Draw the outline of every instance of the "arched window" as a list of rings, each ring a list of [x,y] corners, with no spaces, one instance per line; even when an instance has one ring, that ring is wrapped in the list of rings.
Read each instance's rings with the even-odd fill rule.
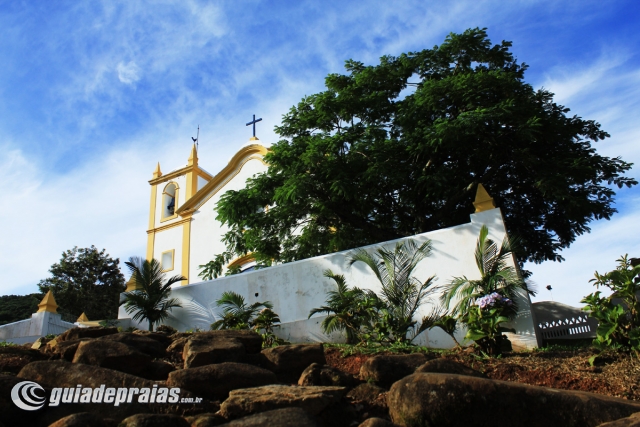
[[[162,220],[170,219],[176,216],[175,212],[177,208],[178,188],[176,183],[170,182],[164,189],[162,195]]]

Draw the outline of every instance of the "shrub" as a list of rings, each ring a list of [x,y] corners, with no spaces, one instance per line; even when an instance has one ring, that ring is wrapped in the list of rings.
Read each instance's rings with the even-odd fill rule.
[[[177,329],[174,328],[168,325],[163,325],[165,324],[158,326],[157,331],[167,333],[169,336],[178,332]]]
[[[584,297],[581,302],[587,305],[582,309],[591,311],[590,316],[597,319],[599,323],[594,342],[595,346],[614,348],[618,347],[640,351],[640,301],[637,294],[640,290],[640,265],[632,262],[626,254],[616,261],[620,264],[615,270],[601,275],[596,270],[594,279],[589,280],[598,288],[602,286],[610,289],[613,293],[607,297],[601,297],[601,292],[597,291]]]

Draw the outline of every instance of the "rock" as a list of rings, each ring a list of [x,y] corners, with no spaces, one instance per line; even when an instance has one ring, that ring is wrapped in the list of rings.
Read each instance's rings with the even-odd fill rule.
[[[360,373],[360,379],[367,381],[373,381],[383,387],[388,388],[395,382],[411,374],[421,365],[428,361],[427,355],[420,353],[403,355],[380,355],[369,359],[361,366]]]
[[[392,421],[401,426],[435,426],[450,427],[475,425],[486,423],[494,427],[565,426],[575,426],[594,427],[602,423],[628,416],[640,410],[640,403],[585,392],[562,390],[453,374],[419,373],[407,377],[393,384],[387,398]]]
[[[181,337],[172,341],[170,345],[166,348],[166,352],[169,353],[174,353],[174,352],[182,354],[184,347],[186,343],[189,339],[191,337]]]
[[[396,424],[382,418],[374,417],[370,418],[369,418],[360,424],[358,427],[396,427]]]
[[[599,425],[598,427],[640,427],[640,412],[639,412],[631,415],[631,416],[623,418],[613,421],[604,423]]]
[[[488,378],[485,374],[468,367],[459,363],[442,358],[431,360],[418,367],[415,371],[415,373],[443,373],[463,375],[478,377],[483,378]]]
[[[0,347],[0,373],[3,372],[16,374],[25,366],[33,361],[46,360],[48,357],[36,350],[28,349],[18,346],[8,346],[4,347]]]
[[[14,426],[31,426],[36,424],[41,411],[26,411],[19,408],[14,404],[11,398],[11,391],[15,385],[25,380],[12,375],[6,375],[0,374],[0,421],[9,427]]]
[[[373,384],[367,383],[358,385],[345,396],[351,400],[357,410],[361,415],[363,420],[364,420],[370,417],[388,417],[388,407],[386,402],[387,390]]]
[[[167,346],[158,341],[147,336],[130,333],[119,333],[101,337],[96,340],[99,341],[105,341],[122,343],[138,351],[146,354],[154,358],[160,358],[165,356],[165,350]],[[164,334],[158,334],[161,335],[164,337]]]
[[[301,408],[311,415],[316,415],[329,406],[339,401],[345,393],[345,389],[341,387],[302,387],[279,385],[266,386],[234,390],[230,392],[229,396],[221,405],[220,414],[227,419],[234,419],[256,413],[277,409],[292,407],[297,407]]]
[[[146,388],[153,389],[153,386],[164,387],[154,382],[125,373],[105,368],[77,363],[59,361],[40,361],[31,363],[24,367],[18,375],[18,379],[34,381],[45,388],[74,388],[79,384],[87,388],[99,388],[102,384],[106,388]],[[202,412],[214,412],[218,409],[218,405],[207,400],[197,404],[141,403],[134,399],[133,402],[116,406],[112,404],[94,403],[61,404],[55,407],[48,407],[42,418],[50,423],[75,412],[90,412],[104,418],[112,418],[119,421],[129,416],[140,413],[173,413],[190,414]],[[179,397],[196,397],[195,395],[185,390],[181,390]]]
[[[62,359],[70,362],[73,360],[76,351],[81,342],[88,341],[92,340],[89,338],[82,338],[78,339],[63,341],[59,341],[55,340],[48,343],[47,350],[51,353],[58,355]],[[55,343],[52,345],[50,344]]]
[[[265,369],[250,365],[230,362],[215,364],[194,368],[184,369],[170,373],[166,384],[171,387],[178,387],[192,392],[196,395],[206,397],[215,400],[220,399],[224,399],[228,396],[230,391],[241,388],[256,387],[276,383],[277,379],[274,373]]]
[[[356,381],[353,377],[339,370],[328,365],[322,365],[318,363],[311,363],[302,373],[298,381],[298,385],[303,386],[338,386],[351,387],[355,385]]]
[[[296,382],[299,378],[303,371],[313,363],[326,364],[323,345],[321,344],[300,344],[296,345],[284,345],[262,350],[262,354],[266,357],[266,367],[276,373],[281,380],[289,382]]]
[[[31,345],[31,349],[38,350],[46,345],[49,340],[48,339],[44,337],[40,337]]]
[[[205,413],[193,416],[185,417],[186,421],[190,423],[191,427],[212,427],[222,425],[228,421],[220,415],[216,413]]]
[[[245,417],[222,425],[226,427],[318,427],[317,422],[306,413],[303,409],[295,407],[296,408],[287,408],[268,411]],[[191,427],[196,427],[193,423]],[[197,427],[202,427],[198,425]]]
[[[190,427],[189,423],[182,417],[177,415],[146,414],[137,414],[124,419],[117,427]]]
[[[75,327],[77,328],[72,328],[59,335],[55,340],[59,343],[65,341],[69,341],[78,339],[83,338],[96,338],[101,337],[107,335],[119,333],[116,327],[105,328],[99,327],[79,328]]]
[[[256,354],[261,352],[262,348],[262,337],[257,332],[249,330],[217,330],[215,331],[210,331],[198,333],[193,335],[194,337],[201,336],[206,336],[215,339],[224,340],[233,339],[239,341],[244,346],[246,354]]]
[[[171,364],[160,360],[149,362],[140,373],[139,375],[143,378],[155,381],[166,381],[170,373],[177,369]]]
[[[85,427],[89,426],[94,427],[116,427],[118,423],[112,419],[103,419],[92,413],[86,412],[82,412],[67,416],[49,425],[49,427]]]
[[[227,362],[240,362],[245,352],[245,348],[242,343],[234,339],[217,339],[219,338],[203,335],[191,337],[184,346],[183,352],[184,368],[193,368],[213,364]]]
[[[95,340],[81,342],[76,351],[73,359],[73,363],[80,363],[102,367],[136,375],[142,372],[151,361],[151,357],[127,345],[117,341]]]
[[[163,332],[154,332],[142,330],[136,330],[131,334],[138,336],[146,337],[147,338],[152,339],[158,342],[165,348],[173,341],[172,337],[170,335]]]

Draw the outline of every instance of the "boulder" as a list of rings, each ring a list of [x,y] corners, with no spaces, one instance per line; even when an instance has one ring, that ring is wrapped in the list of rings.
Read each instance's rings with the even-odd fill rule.
[[[359,385],[347,393],[346,397],[351,400],[357,410],[361,415],[361,419],[364,420],[371,417],[388,417],[388,407],[386,401],[387,390],[373,384],[367,383]]]
[[[186,421],[190,423],[191,427],[212,427],[221,425],[227,422],[225,418],[220,415],[216,413],[204,413],[196,415],[185,417]]]
[[[178,387],[182,389],[188,390],[199,396],[207,397],[214,400],[218,399],[222,400],[228,396],[230,391],[242,388],[255,387],[277,383],[276,375],[270,371],[255,366],[239,363],[227,362],[225,363],[215,364],[175,371],[170,373],[166,384],[171,387]]]
[[[382,418],[374,417],[370,418],[369,418],[360,424],[359,425],[358,427],[396,427],[396,424]]]
[[[478,377],[483,378],[487,378],[487,375],[461,364],[444,358],[439,358],[437,359],[431,360],[418,367],[415,371],[415,373],[443,373],[463,375]]]
[[[57,342],[69,341],[78,339],[83,338],[96,338],[101,337],[107,335],[119,333],[116,327],[111,327],[107,328],[99,327],[79,328],[75,327],[68,330],[56,337]]]
[[[127,345],[117,341],[95,340],[81,342],[76,351],[72,362],[98,366],[135,375],[140,374],[151,361],[151,357]]]
[[[97,339],[97,341],[101,341],[118,342],[126,345],[138,351],[146,354],[154,358],[160,358],[165,356],[165,349],[167,345],[162,344],[160,341],[153,339],[148,336],[130,333],[119,333],[117,334],[107,335]],[[164,337],[164,334],[158,334],[161,335]]]
[[[640,410],[640,403],[585,392],[562,390],[454,374],[416,373],[393,384],[387,398],[391,420],[401,426],[436,426],[449,427],[485,424],[495,427],[572,426],[595,427],[604,422],[626,417]]]
[[[117,427],[190,427],[190,425],[182,416],[167,414],[168,415],[155,414],[137,414],[124,419]]]
[[[266,367],[276,373],[281,380],[289,382],[296,382],[307,367],[314,363],[318,363],[322,365],[326,364],[324,349],[322,344],[300,344],[296,345],[284,345],[262,350],[265,359]]]
[[[328,365],[322,365],[318,363],[311,363],[302,373],[298,381],[298,385],[303,386],[336,386],[351,387],[356,384],[356,380],[351,376],[339,370]]]
[[[318,425],[316,421],[306,413],[303,409],[295,407],[296,408],[287,408],[268,411],[245,417],[222,425],[226,427],[317,427]],[[199,425],[196,427],[205,427]],[[192,423],[192,427],[196,426]]]
[[[182,354],[184,347],[188,340],[189,340],[190,336],[185,336],[187,337],[180,337],[172,341],[170,345],[166,348],[166,353],[178,353]]]
[[[57,360],[58,361],[40,361],[31,363],[24,367],[18,375],[18,379],[34,381],[45,388],[74,388],[79,384],[84,387],[99,388],[102,384],[106,388],[147,388],[152,389],[157,383],[125,373],[105,368],[94,366]],[[140,413],[169,413],[192,414],[218,410],[218,405],[207,400],[197,404],[141,403],[134,399],[133,402],[116,406],[112,404],[96,403],[61,404],[56,407],[48,407],[42,418],[50,423],[70,414],[80,412],[90,412],[104,418],[112,418],[119,421],[129,416]],[[181,390],[179,397],[198,397],[185,390]]]
[[[132,334],[137,336],[141,336],[152,339],[158,342],[165,348],[173,341],[172,337],[168,334],[163,332],[154,332],[142,330],[135,330]]]
[[[613,421],[604,423],[599,425],[598,427],[640,427],[640,411],[628,417],[623,418]]]
[[[244,346],[246,354],[258,354],[262,349],[262,337],[257,332],[249,330],[216,330],[193,334],[194,337],[201,336],[206,336],[213,339],[224,340],[228,340],[232,339],[238,341]]]
[[[82,412],[67,416],[49,425],[49,427],[85,427],[89,426],[94,427],[116,427],[118,423],[112,419],[103,419],[92,413],[86,412]]]
[[[413,373],[415,369],[429,360],[425,354],[421,353],[403,355],[381,355],[373,357],[365,361],[361,367],[360,372],[360,378],[365,381],[373,381],[377,384],[383,387],[388,388],[395,382]]]
[[[4,347],[0,347],[0,373],[4,372],[16,374],[25,366],[33,361],[46,360],[48,357],[37,350],[28,349],[18,346],[8,346]]]
[[[240,341],[233,339],[220,339],[214,336],[200,334],[190,338],[185,345],[183,351],[184,369],[193,368],[213,364],[227,362],[240,362],[245,354],[245,347]]]
[[[278,385],[267,386],[234,390],[230,392],[229,396],[221,405],[220,414],[227,419],[234,419],[253,414],[277,409],[293,407],[301,408],[311,415],[317,415],[329,406],[338,402],[347,391],[342,387],[302,387]]]
[[[139,374],[143,378],[155,381],[166,381],[170,373],[176,370],[176,369],[172,364],[159,360],[149,362]]]
[[[37,424],[37,420],[42,410],[36,411],[26,411],[19,408],[14,404],[11,398],[11,391],[15,385],[25,380],[12,375],[6,375],[0,374],[0,421],[9,427],[14,426],[31,426]]]
[[[78,339],[63,341],[59,341],[55,340],[50,342],[47,347],[48,352],[52,353],[62,359],[70,362],[73,360],[76,351],[81,342],[88,341],[92,340],[89,338],[82,338]]]

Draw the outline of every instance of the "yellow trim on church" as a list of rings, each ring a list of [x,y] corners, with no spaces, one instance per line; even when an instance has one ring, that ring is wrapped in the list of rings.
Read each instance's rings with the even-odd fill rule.
[[[476,198],[473,204],[475,208],[475,213],[481,212],[496,208],[493,198],[490,196],[482,184],[480,183],[477,188]]]
[[[216,187],[223,185],[240,172],[242,166],[250,160],[255,159],[259,160],[263,162],[262,158],[269,150],[263,146],[258,144],[251,144],[238,151],[223,170],[214,177],[201,189],[177,210],[177,213],[182,216],[195,210],[216,194],[219,189],[215,191]]]
[[[245,264],[256,260],[252,253],[250,253],[243,256],[237,258],[230,262],[227,266],[227,268],[230,268],[236,266],[241,266]]]
[[[191,218],[188,217],[189,221],[185,222],[183,226],[182,247],[182,275],[187,279],[182,281],[182,285],[186,285],[189,284],[189,274],[190,252],[191,223]]]

